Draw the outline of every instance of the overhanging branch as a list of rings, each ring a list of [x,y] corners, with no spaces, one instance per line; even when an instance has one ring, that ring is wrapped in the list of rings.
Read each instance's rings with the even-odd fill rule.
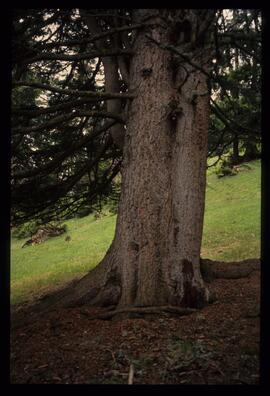
[[[98,100],[120,99],[125,98],[131,99],[135,98],[135,95],[130,93],[120,93],[114,92],[116,93],[104,92],[83,91],[77,90],[63,89],[49,85],[35,82],[20,81],[22,82],[15,81],[12,84],[13,87],[17,87],[21,86],[30,87],[37,89],[46,90],[52,92],[79,97],[89,97],[94,98]]]
[[[218,118],[228,127],[235,133],[238,135],[239,135],[239,130],[242,131],[243,131],[248,134],[254,134],[254,130],[248,128],[238,124],[237,122],[229,118],[227,114],[224,113],[224,112],[216,102],[211,98],[210,97],[211,104],[212,102],[211,108]]]
[[[41,124],[36,126],[28,127],[14,128],[13,131],[14,134],[29,133],[38,131],[52,128],[62,123],[78,117],[89,117],[106,118],[110,118],[115,120],[121,123],[125,122],[123,118],[119,115],[104,111],[74,111],[70,114],[67,114],[60,116],[55,117],[47,122],[45,122]]]
[[[51,106],[45,108],[36,106],[36,107],[29,108],[13,107],[12,110],[12,114],[20,115],[24,115],[30,117],[34,117],[40,115],[57,112],[58,111],[74,108],[82,105],[86,103],[92,103],[96,101],[91,98],[84,97],[83,99],[79,99],[66,102]]]
[[[89,44],[117,33],[132,30],[136,30],[146,25],[144,24],[135,24],[129,26],[127,25],[112,29],[109,30],[105,32],[89,37],[76,40],[67,40],[64,42],[57,42],[45,43],[44,48],[54,47],[67,46],[75,46],[83,44]],[[130,54],[129,51],[125,51],[125,54]]]
[[[109,50],[103,50],[93,51],[85,53],[72,54],[72,55],[60,53],[51,53],[49,52],[37,54],[37,55],[31,58],[24,60],[19,63],[23,64],[28,64],[37,62],[41,61],[54,60],[70,62],[81,60],[87,60],[100,57],[107,57],[123,55],[133,55],[133,52],[129,50],[115,49]]]
[[[62,153],[57,156],[51,161],[47,164],[37,169],[33,169],[28,171],[20,172],[17,173],[12,176],[12,179],[17,180],[25,178],[34,177],[41,174],[50,172],[52,171],[69,156],[93,140],[99,135],[107,130],[113,126],[116,122],[115,121],[107,124],[102,128],[98,129],[89,135],[84,136],[79,142],[70,146]]]

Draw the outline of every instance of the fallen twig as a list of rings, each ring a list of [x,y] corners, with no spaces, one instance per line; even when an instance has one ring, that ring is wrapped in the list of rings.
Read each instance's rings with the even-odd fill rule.
[[[128,379],[128,383],[129,385],[133,384],[134,374],[134,366],[131,362],[129,373]]]

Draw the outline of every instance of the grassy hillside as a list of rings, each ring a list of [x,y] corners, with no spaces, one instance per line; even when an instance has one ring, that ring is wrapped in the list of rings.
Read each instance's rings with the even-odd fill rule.
[[[260,257],[260,238],[261,210],[261,170],[260,161],[253,161],[242,167],[242,171],[235,176],[229,176],[218,179],[214,173],[208,175],[207,180],[206,202],[202,248],[202,257],[227,261],[238,260],[254,257]]]
[[[68,233],[72,238],[70,242],[65,241],[66,234],[51,239],[42,244],[21,249],[24,240],[12,238],[11,245],[11,303],[17,303],[29,299],[75,277],[79,277],[92,268],[102,259],[113,237],[115,226],[116,216],[108,215],[97,220],[91,215],[80,219],[75,219],[64,222],[68,227]],[[260,256],[260,161],[254,161],[235,176],[229,176],[218,179],[212,170],[208,172],[204,229],[202,251],[202,257],[228,261]]]

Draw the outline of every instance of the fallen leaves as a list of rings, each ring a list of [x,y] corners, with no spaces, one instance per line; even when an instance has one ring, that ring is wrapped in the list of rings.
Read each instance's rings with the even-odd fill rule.
[[[90,316],[99,314],[98,308],[71,308],[53,312],[30,325],[14,328],[11,333],[11,383],[75,383],[158,384],[256,384],[259,380],[259,318],[260,276],[258,271],[246,278],[230,280],[226,279],[216,279],[209,285],[218,297],[218,304],[212,304],[197,312],[181,317],[167,317],[156,315],[150,319],[145,318],[127,319],[119,321],[89,320]]]

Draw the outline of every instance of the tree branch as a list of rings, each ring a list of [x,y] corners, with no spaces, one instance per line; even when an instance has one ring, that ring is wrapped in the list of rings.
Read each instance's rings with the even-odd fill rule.
[[[189,57],[180,52],[177,48],[171,45],[161,43],[149,35],[147,33],[145,36],[161,48],[169,51],[174,53],[178,55],[185,61],[191,65],[193,67],[198,70],[199,70],[209,78],[211,78],[211,76],[200,66],[191,61]]]
[[[76,117],[76,113],[75,112],[70,114],[70,113],[55,117],[46,122],[43,123],[36,126],[25,127],[13,128],[12,133],[15,135],[23,133],[29,133],[39,131],[39,130],[51,128],[57,125],[66,121],[68,121]]]
[[[64,42],[56,42],[48,43],[43,47],[45,48],[50,47],[69,46],[69,47],[74,45],[74,46],[83,44],[87,44],[92,43],[99,40],[107,37],[113,34],[115,34],[121,32],[138,29],[146,25],[144,24],[135,24],[129,26],[127,25],[120,27],[108,30],[108,31],[98,34],[94,35],[95,36],[80,39],[76,40],[67,40]]]
[[[115,92],[120,90],[119,73],[118,75],[119,63],[117,62],[117,58],[103,58],[102,56],[101,60],[103,64],[104,68],[105,82],[105,92]],[[125,131],[123,125],[119,125],[112,128],[110,132],[115,142],[118,147],[123,148],[124,138]],[[91,34],[96,34],[100,29],[95,18],[85,15],[84,17],[89,30]],[[122,106],[120,99],[113,101],[108,101],[106,104],[107,111],[115,113],[121,112]],[[106,46],[106,41],[103,37],[96,42],[98,48]]]
[[[64,152],[57,156],[51,161],[47,164],[37,169],[33,169],[29,171],[19,172],[11,177],[15,180],[32,177],[39,175],[45,172],[49,172],[55,169],[58,164],[63,162],[66,158],[87,144],[100,134],[104,132],[116,123],[112,122],[101,128],[95,131],[91,135],[87,135],[83,138],[77,143],[70,146]]]
[[[249,134],[254,134],[254,130],[248,128],[238,124],[238,123],[231,119],[227,116],[216,102],[211,98],[210,97],[210,102],[214,105],[211,105],[211,108],[213,111],[221,121],[235,133],[238,135],[239,135],[239,130],[244,131]],[[238,128],[238,130],[236,129],[234,128]]]
[[[28,87],[32,87],[38,89],[46,90],[52,92],[60,93],[65,95],[69,95],[79,97],[87,97],[96,98],[96,100],[103,100],[128,98],[131,99],[135,98],[135,95],[130,93],[122,93],[114,92],[116,93],[104,92],[83,91],[75,90],[63,89],[49,85],[35,82],[30,82],[24,81],[20,82],[16,81],[11,83],[13,87],[25,86]]]
[[[62,54],[47,52],[49,53],[41,53],[33,57],[20,62],[22,64],[28,64],[46,60],[72,61],[81,60],[87,60],[100,57],[106,57],[122,55],[133,55],[133,52],[129,50],[116,49],[113,49],[109,50],[104,50],[94,51],[86,53],[82,53],[71,55],[60,53]]]
[[[28,108],[13,107],[12,110],[12,114],[24,115],[32,117],[38,116],[39,115],[51,113],[76,107],[81,106],[82,104],[95,102],[96,101],[91,98],[84,97],[86,98],[83,99],[79,99],[62,103],[58,105],[50,106],[45,108],[36,106],[36,108],[32,108],[26,109]]]
[[[230,32],[217,33],[218,38],[222,40],[223,38],[227,38],[233,39],[234,42],[236,40],[251,41],[260,43],[261,41],[257,33],[252,34],[251,32],[248,34],[242,33],[242,35],[239,31],[233,32],[232,31]],[[232,40],[229,41],[232,42]]]
[[[29,133],[47,129],[52,128],[59,124],[77,117],[88,117],[107,118],[111,118],[121,123],[124,123],[124,119],[119,115],[104,111],[74,111],[70,114],[67,114],[59,116],[53,118],[48,121],[36,126],[28,127],[14,128],[13,131],[14,134]]]
[[[82,178],[89,168],[91,169],[95,164],[97,164],[112,143],[112,140],[109,134],[106,139],[104,145],[100,147],[94,159],[90,159],[73,175],[69,177],[63,182],[48,186],[42,190],[38,190],[34,189],[32,194],[33,195],[29,196],[29,188],[35,180],[33,180],[29,183],[27,185],[23,184],[18,185],[18,187],[14,189],[12,194],[13,202],[17,204],[17,201],[21,202],[25,202],[27,199],[27,207],[33,200],[35,203],[35,207],[39,212],[49,206],[53,204],[71,190],[74,185]],[[38,202],[36,202],[37,197],[39,197]]]

